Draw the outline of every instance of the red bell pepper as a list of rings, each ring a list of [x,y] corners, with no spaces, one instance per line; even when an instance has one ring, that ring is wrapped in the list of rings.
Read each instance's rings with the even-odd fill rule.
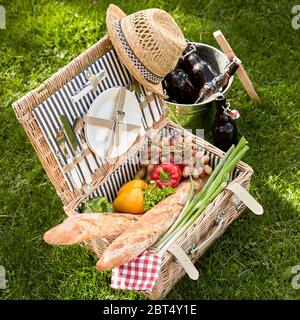
[[[161,188],[165,186],[166,187],[171,186],[169,187],[174,187],[178,185],[181,179],[182,175],[182,171],[179,165],[171,163],[164,163],[155,165],[150,175],[151,179],[151,180],[155,181],[157,185]]]

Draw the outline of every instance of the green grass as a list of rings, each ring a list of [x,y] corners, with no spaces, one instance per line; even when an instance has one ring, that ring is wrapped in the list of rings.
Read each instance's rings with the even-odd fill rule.
[[[249,142],[251,149],[244,158],[255,170],[251,188],[253,195],[264,205],[265,216],[257,217],[247,210],[210,249],[197,264],[201,276],[196,283],[186,277],[177,284],[167,298],[180,299],[300,299],[300,290],[292,289],[291,282],[292,278],[291,267],[300,263],[300,217],[299,213],[300,185],[299,163],[300,83],[300,32],[291,28],[292,10],[297,1],[212,0],[198,1],[114,1],[127,13],[148,7],[159,7],[171,13],[178,22],[187,38],[215,45],[212,32],[218,29],[222,30],[243,62],[263,101],[263,105],[257,106],[250,101],[237,79],[228,94],[231,104],[240,110],[239,128]],[[35,153],[14,114],[10,104],[38,85],[105,34],[105,11],[109,1],[76,0],[72,1],[33,0],[13,1],[0,1],[7,10],[7,30],[0,30],[0,151],[0,264],[6,268],[8,277],[7,290],[0,290],[0,299],[143,299],[142,294],[125,291],[110,290],[110,273],[100,273],[95,270],[96,256],[85,248],[77,246],[65,247],[48,246],[41,239],[45,231],[62,220],[64,216],[61,202],[43,170]]]

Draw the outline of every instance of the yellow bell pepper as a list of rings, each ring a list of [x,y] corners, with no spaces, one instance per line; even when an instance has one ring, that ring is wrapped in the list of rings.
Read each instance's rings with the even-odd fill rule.
[[[144,207],[144,198],[143,191],[149,187],[147,183],[140,179],[135,179],[127,183],[122,186],[117,195],[117,197],[114,201],[114,206],[119,212],[132,213],[140,214],[145,212]]]

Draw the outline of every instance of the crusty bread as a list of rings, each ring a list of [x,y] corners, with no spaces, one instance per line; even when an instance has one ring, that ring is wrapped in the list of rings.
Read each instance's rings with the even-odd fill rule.
[[[104,252],[103,255],[97,263],[95,267],[99,270],[109,270],[119,266],[130,261],[139,255],[156,242],[156,240],[166,232],[174,222],[182,210],[188,198],[190,187],[190,181],[186,181],[179,184],[174,194],[170,195],[144,214],[135,224],[131,226],[115,240],[110,245]],[[200,178],[196,184],[196,189],[199,191],[203,183]]]
[[[92,240],[101,238],[105,238],[112,240],[116,238],[129,227],[133,225],[141,216],[136,214],[116,213],[84,213],[68,217],[60,224],[47,231],[44,235],[44,239],[48,244],[57,245],[75,244],[85,240]]]

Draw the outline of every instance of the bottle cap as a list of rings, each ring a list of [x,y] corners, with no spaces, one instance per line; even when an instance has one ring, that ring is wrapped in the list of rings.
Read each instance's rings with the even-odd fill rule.
[[[200,64],[201,63],[196,63],[193,67],[193,72],[197,72],[201,70],[202,68]]]
[[[233,120],[235,120],[239,118],[240,116],[240,114],[238,110],[234,109],[232,111],[231,109],[228,113],[229,117]]]
[[[243,62],[236,56],[234,56],[232,60],[234,62],[239,65]]]

